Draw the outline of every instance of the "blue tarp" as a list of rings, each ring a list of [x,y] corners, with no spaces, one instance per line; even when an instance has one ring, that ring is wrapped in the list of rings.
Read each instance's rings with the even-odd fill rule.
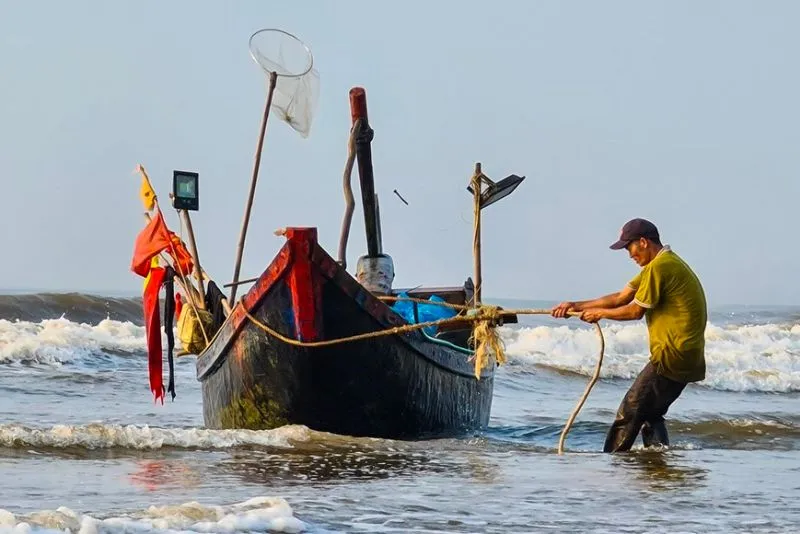
[[[417,324],[414,313],[414,306],[417,305],[417,315],[420,323],[434,321],[455,316],[458,312],[452,308],[435,304],[438,302],[447,302],[437,295],[433,295],[427,300],[431,303],[418,303],[407,301],[398,301],[392,306],[392,310],[399,314],[408,322],[412,324]],[[423,327],[424,332],[431,336],[435,335],[437,330],[435,326]],[[403,292],[397,295],[400,298],[410,298],[407,293]]]

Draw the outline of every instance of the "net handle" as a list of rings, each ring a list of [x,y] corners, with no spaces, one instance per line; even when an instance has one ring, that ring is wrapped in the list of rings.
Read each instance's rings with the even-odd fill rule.
[[[250,37],[248,42],[251,56],[256,63],[269,74],[275,72],[265,68],[259,61],[256,55],[262,55],[257,50],[253,42],[257,35],[267,32],[275,32],[283,34],[296,41],[303,47],[308,57],[308,66],[304,72],[297,74],[289,74],[275,73],[279,76],[290,78],[299,78],[304,76],[312,70],[313,66],[313,55],[309,47],[300,39],[296,36],[284,30],[276,28],[263,28],[253,33]]]

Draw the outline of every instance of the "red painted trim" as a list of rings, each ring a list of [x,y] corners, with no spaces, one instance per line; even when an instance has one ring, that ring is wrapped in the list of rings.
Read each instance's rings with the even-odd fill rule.
[[[242,301],[245,307],[248,311],[252,311],[265,296],[290,265],[293,259],[293,251],[287,242],[280,250],[277,256],[246,294],[243,296]]]
[[[286,234],[293,258],[292,266],[287,276],[287,282],[291,293],[293,306],[296,335],[300,341],[317,341],[321,336],[322,298],[320,277],[312,263],[312,253],[317,245],[317,228],[288,228]]]

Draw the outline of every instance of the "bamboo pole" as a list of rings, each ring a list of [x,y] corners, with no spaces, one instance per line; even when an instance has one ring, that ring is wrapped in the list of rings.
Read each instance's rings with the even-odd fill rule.
[[[242,285],[250,283],[257,281],[260,277],[255,277],[248,279],[242,280],[235,282],[231,282],[223,285],[223,287],[227,288],[232,287],[236,285]]]
[[[482,171],[480,162],[475,164],[475,170],[471,181],[472,183],[474,203],[474,225],[473,248],[474,272],[475,279],[474,283],[474,287],[473,305],[477,307],[481,301],[481,287],[482,283],[481,262],[481,209],[480,204],[482,183],[481,179]]]
[[[187,229],[190,249],[194,265],[194,274],[198,283],[200,296],[201,298],[200,307],[204,309],[205,305],[204,299],[205,293],[202,270],[200,263],[195,237],[190,216],[187,210],[179,210]]]
[[[269,77],[269,86],[258,139],[253,170],[248,197],[245,208],[245,212],[240,233],[234,269],[233,281],[234,285],[238,282],[246,235],[255,192],[256,185],[260,166],[261,156],[267,123],[277,80],[277,73],[272,71]],[[232,286],[229,301],[234,303],[238,284]]]

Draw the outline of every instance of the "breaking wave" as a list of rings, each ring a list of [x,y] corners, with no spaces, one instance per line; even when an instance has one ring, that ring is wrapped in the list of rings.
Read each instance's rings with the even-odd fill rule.
[[[15,424],[0,424],[0,447],[13,448],[56,449],[85,449],[89,450],[118,448],[137,450],[153,450],[169,448],[186,449],[223,449],[254,446],[267,447],[292,447],[294,443],[307,441],[316,433],[303,426],[286,426],[272,430],[214,430],[198,428],[158,428],[146,426],[92,423],[84,425],[56,425],[51,427],[39,428]]]
[[[277,497],[257,497],[243,502],[222,506],[206,505],[196,502],[188,502],[180,505],[152,506],[142,511],[103,518],[77,512],[63,506],[53,510],[45,510],[18,516],[0,508],[0,533],[69,532],[82,534],[148,532],[158,533],[163,532],[279,532],[296,533],[306,531],[308,527],[305,523],[294,516],[292,508],[284,499]]]
[[[39,322],[0,320],[0,363],[16,363],[43,364],[55,366],[75,361],[88,360],[103,353],[124,354],[146,351],[145,329],[130,322],[102,319],[96,324],[80,323],[61,318],[56,319],[46,319]]]
[[[766,324],[722,327],[709,324],[706,331],[706,355],[707,369],[706,378],[701,384],[713,389],[744,392],[777,392],[782,393],[800,391],[800,325]],[[598,337],[593,329],[564,326],[538,326],[517,329],[503,328],[503,336],[511,365],[523,369],[527,366],[540,366],[590,376],[596,365],[599,347]],[[646,326],[640,323],[635,325],[619,324],[605,324],[603,330],[606,340],[606,349],[601,378],[633,379],[648,359],[648,342]]]
[[[55,366],[77,362],[90,364],[99,357],[135,355],[143,355],[146,350],[140,298],[101,297],[76,293],[63,294],[0,295],[0,364],[32,364]],[[759,322],[747,314],[747,324],[731,324],[724,318],[713,319],[706,331],[707,379],[700,384],[713,389],[744,392],[768,392],[783,393],[800,391],[800,324],[784,312],[775,316],[760,312],[757,316],[773,322]],[[593,329],[551,322],[535,326],[524,322],[520,325],[500,328],[509,355],[509,370],[543,367],[588,376],[594,371],[599,341]],[[634,324],[608,323],[603,328],[607,343],[602,377],[628,379],[634,378],[648,358],[646,326],[642,322]]]

